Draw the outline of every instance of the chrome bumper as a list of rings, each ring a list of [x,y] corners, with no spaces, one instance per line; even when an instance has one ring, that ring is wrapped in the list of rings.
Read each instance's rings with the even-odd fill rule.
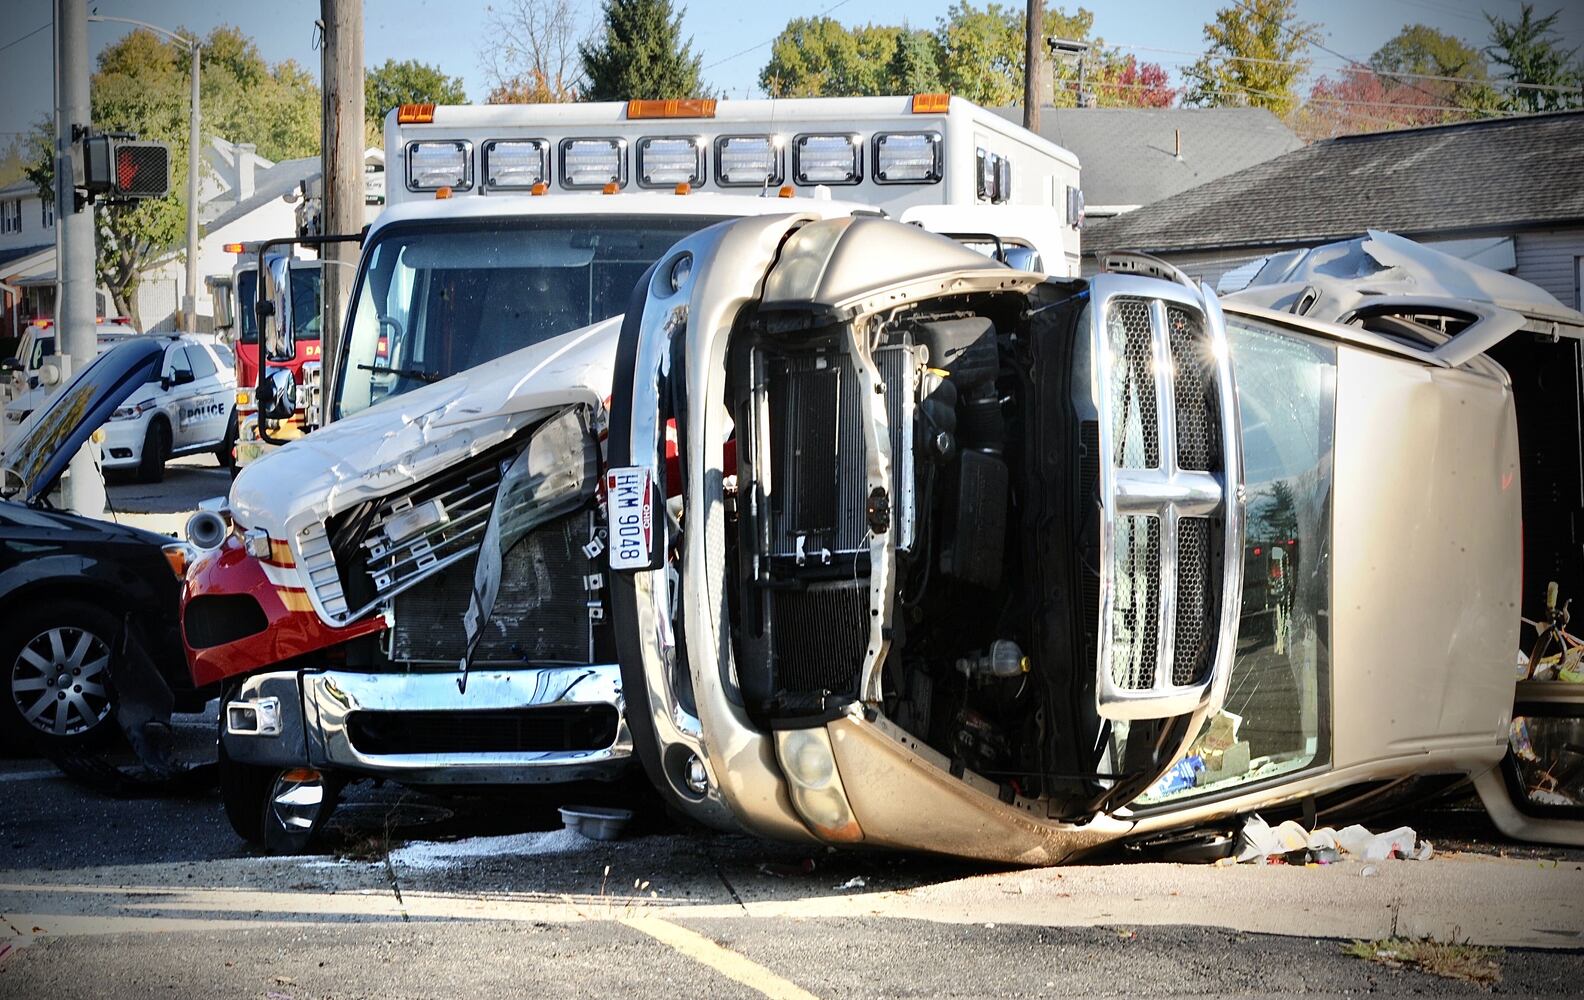
[[[237,698],[223,705],[221,736],[228,757],[239,762],[286,767],[303,765],[389,778],[416,784],[524,784],[614,778],[626,769],[633,751],[626,723],[619,670],[615,665],[471,671],[466,694],[458,692],[455,673],[401,674],[336,671],[285,671],[254,675],[244,682]],[[356,711],[457,712],[602,704],[614,707],[618,716],[615,739],[608,747],[592,750],[462,753],[371,754],[360,750],[349,736],[348,719]]]

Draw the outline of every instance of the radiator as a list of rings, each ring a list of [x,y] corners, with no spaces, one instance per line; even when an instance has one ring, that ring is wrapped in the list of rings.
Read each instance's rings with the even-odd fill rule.
[[[837,555],[866,551],[868,541],[866,455],[863,433],[864,388],[847,352],[838,350],[790,355],[766,355],[760,360],[768,381],[770,474],[769,479],[770,555],[818,565]],[[915,529],[914,423],[921,353],[914,346],[894,346],[877,350],[875,359],[885,385],[892,457],[890,499],[897,548],[905,550],[912,545]]]

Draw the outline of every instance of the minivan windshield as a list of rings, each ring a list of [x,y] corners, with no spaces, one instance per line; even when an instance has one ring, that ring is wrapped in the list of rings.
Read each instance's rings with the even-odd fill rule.
[[[681,238],[722,220],[709,216],[585,215],[462,220],[442,226],[393,226],[375,239],[365,252],[339,383],[334,415],[342,418],[388,398],[623,312],[637,280],[650,265]]]

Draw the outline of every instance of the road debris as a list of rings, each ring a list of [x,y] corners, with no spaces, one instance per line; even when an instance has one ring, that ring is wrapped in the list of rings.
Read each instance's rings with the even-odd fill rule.
[[[1290,864],[1331,864],[1346,858],[1368,862],[1376,862],[1390,859],[1429,860],[1434,852],[1430,842],[1419,840],[1413,828],[1401,827],[1376,835],[1357,823],[1339,831],[1327,826],[1308,831],[1291,819],[1272,828],[1257,814],[1248,819],[1240,833],[1234,855],[1219,863],[1234,864],[1255,861]]]

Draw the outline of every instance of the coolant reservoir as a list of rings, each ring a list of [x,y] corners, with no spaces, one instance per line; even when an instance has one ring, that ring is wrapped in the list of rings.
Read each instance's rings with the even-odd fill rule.
[[[987,652],[979,656],[957,659],[957,669],[966,675],[1005,678],[1017,677],[1029,671],[1029,661],[1015,642],[1003,639],[994,641]]]

